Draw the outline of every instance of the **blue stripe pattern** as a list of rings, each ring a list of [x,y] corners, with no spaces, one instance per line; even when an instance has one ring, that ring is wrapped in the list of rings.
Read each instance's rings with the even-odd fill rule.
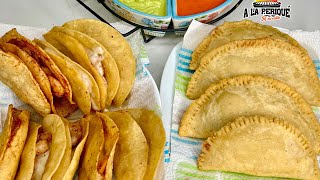
[[[182,48],[181,47],[181,51],[183,51],[187,53],[192,54],[193,52],[193,51],[188,49]]]
[[[179,65],[177,68],[177,69],[181,71],[190,73],[194,73],[194,70],[192,70],[180,67]]]
[[[182,54],[179,54],[179,57],[183,58],[187,60],[191,60],[191,56],[187,56]]]
[[[314,59],[313,62],[315,64],[316,70],[318,74],[318,78],[320,78],[320,60],[318,59]]]
[[[178,142],[179,142],[191,145],[200,145],[203,143],[199,142],[191,141],[184,139],[182,139],[178,137],[172,136],[172,139]]]
[[[177,68],[177,70],[183,73],[188,73],[193,74],[194,72],[194,71],[189,69],[190,62],[191,60],[191,56],[193,51],[183,48],[181,48],[178,56],[179,61],[177,62],[179,62]]]

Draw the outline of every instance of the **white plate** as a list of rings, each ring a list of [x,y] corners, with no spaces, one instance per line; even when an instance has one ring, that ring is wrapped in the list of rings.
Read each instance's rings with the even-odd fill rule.
[[[160,91],[161,102],[162,108],[163,120],[166,131],[167,142],[171,143],[170,142],[170,131],[171,127],[172,109],[172,105],[174,97],[174,88],[176,68],[178,63],[178,58],[179,52],[182,46],[182,42],[181,42],[175,46],[171,52],[165,65],[162,76],[161,80]]]

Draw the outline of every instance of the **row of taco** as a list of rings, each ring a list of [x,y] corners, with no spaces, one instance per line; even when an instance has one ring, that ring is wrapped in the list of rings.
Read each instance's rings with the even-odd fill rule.
[[[135,78],[135,62],[130,45],[121,35],[121,34],[109,26],[99,21],[82,19],[68,22],[61,27],[54,27],[50,31],[43,35],[45,40],[35,39],[32,41],[18,33],[16,29],[11,30],[1,37],[0,42],[0,53],[1,59],[0,63],[2,70],[0,73],[0,80],[15,92],[20,99],[33,107],[35,111],[43,115],[54,113],[66,118],[78,108],[85,114],[89,114],[91,110],[101,111],[109,107],[112,103],[116,106],[121,106],[131,91]]]
[[[157,171],[160,164],[165,142],[165,135],[161,119],[152,111],[141,109],[130,109],[112,112],[102,113],[97,112],[86,116],[79,120],[69,121],[55,114],[50,114],[45,116],[40,124],[30,119],[30,113],[25,110],[19,110],[10,105],[8,111],[6,122],[0,137],[0,179],[73,179],[77,174],[79,179],[111,179],[114,172],[116,179],[152,179],[157,176]],[[157,129],[157,133],[153,132]]]

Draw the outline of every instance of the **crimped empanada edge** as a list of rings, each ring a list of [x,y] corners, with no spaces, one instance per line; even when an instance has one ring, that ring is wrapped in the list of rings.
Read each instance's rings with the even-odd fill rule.
[[[296,136],[296,137],[300,143],[301,146],[314,161],[314,173],[315,171],[314,177],[318,179],[319,173],[318,164],[315,153],[311,147],[310,143],[309,142],[306,138],[299,130],[289,123],[285,121],[281,120],[277,118],[270,118],[262,116],[244,116],[236,119],[234,122],[230,123],[223,127],[218,131],[211,137],[210,137],[203,143],[201,152],[198,158],[198,166],[201,171],[202,166],[202,162],[204,162],[206,154],[210,152],[210,147],[214,146],[215,140],[216,138],[225,136],[226,135],[230,132],[238,128],[243,127],[249,126],[253,124],[272,124],[277,125],[282,127],[290,133],[291,133]]]
[[[202,73],[203,70],[207,69],[208,64],[212,61],[214,61],[224,56],[227,52],[234,51],[235,49],[251,47],[265,47],[266,49],[277,48],[282,50],[282,51],[286,50],[298,55],[303,59],[305,64],[306,70],[311,80],[313,87],[320,91],[320,87],[318,78],[316,70],[315,70],[313,62],[309,56],[309,55],[299,49],[295,46],[282,40],[267,38],[260,38],[262,39],[244,40],[234,41],[226,44],[210,51],[207,55],[204,56],[199,67],[192,76],[188,84],[186,92],[186,96],[190,99],[194,99],[198,98],[193,94],[197,89],[196,85],[199,77]]]
[[[186,136],[188,127],[187,123],[194,120],[195,115],[199,113],[203,106],[219,91],[232,86],[237,87],[242,86],[246,86],[253,83],[257,83],[262,85],[271,89],[275,89],[286,94],[292,98],[297,107],[299,107],[302,112],[308,116],[310,121],[313,125],[314,129],[319,140],[315,148],[317,154],[320,152],[320,127],[318,122],[310,106],[304,98],[295,90],[286,84],[280,81],[271,78],[258,75],[242,75],[234,77],[220,80],[219,82],[210,86],[200,98],[192,102],[190,106],[187,109],[181,120],[179,130],[179,135]]]
[[[224,30],[229,28],[242,27],[250,28],[253,27],[259,27],[272,30],[276,33],[282,36],[286,39],[293,45],[305,52],[307,52],[296,40],[287,34],[280,31],[278,29],[268,25],[264,25],[262,24],[256,23],[250,20],[242,20],[244,21],[229,22],[225,22],[221,25],[216,27],[212,31],[198,46],[194,51],[192,55],[192,60],[191,60],[189,68],[192,70],[196,70],[198,68],[201,61],[201,56],[202,52],[206,50],[209,46],[210,43],[219,37],[224,34]]]

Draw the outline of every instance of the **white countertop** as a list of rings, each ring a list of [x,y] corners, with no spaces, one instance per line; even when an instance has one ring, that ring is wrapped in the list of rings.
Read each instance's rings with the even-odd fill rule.
[[[1,0],[0,13],[0,23],[14,24],[38,27],[45,27],[49,28],[55,25],[60,25],[69,20],[80,18],[95,18],[92,14],[85,9],[75,0],[27,0],[29,1],[21,0]],[[267,24],[292,30],[304,30],[309,31],[320,30],[320,12],[317,7],[320,7],[320,0],[314,0],[302,1],[300,0],[281,1],[287,6],[290,5],[291,10],[290,13],[290,19],[284,18],[278,21],[268,22]],[[183,40],[181,36],[176,36],[171,32],[164,37],[160,38],[156,38],[146,45],[150,61],[150,65],[148,68],[159,87],[164,66],[169,55],[174,46]],[[240,20],[243,19],[245,8],[251,8],[253,0],[243,0],[242,4],[231,14],[219,23],[218,24],[225,20],[230,21]],[[83,0],[89,3],[100,15],[110,22],[119,21],[94,0]],[[255,21],[259,21],[260,16],[247,18]]]

